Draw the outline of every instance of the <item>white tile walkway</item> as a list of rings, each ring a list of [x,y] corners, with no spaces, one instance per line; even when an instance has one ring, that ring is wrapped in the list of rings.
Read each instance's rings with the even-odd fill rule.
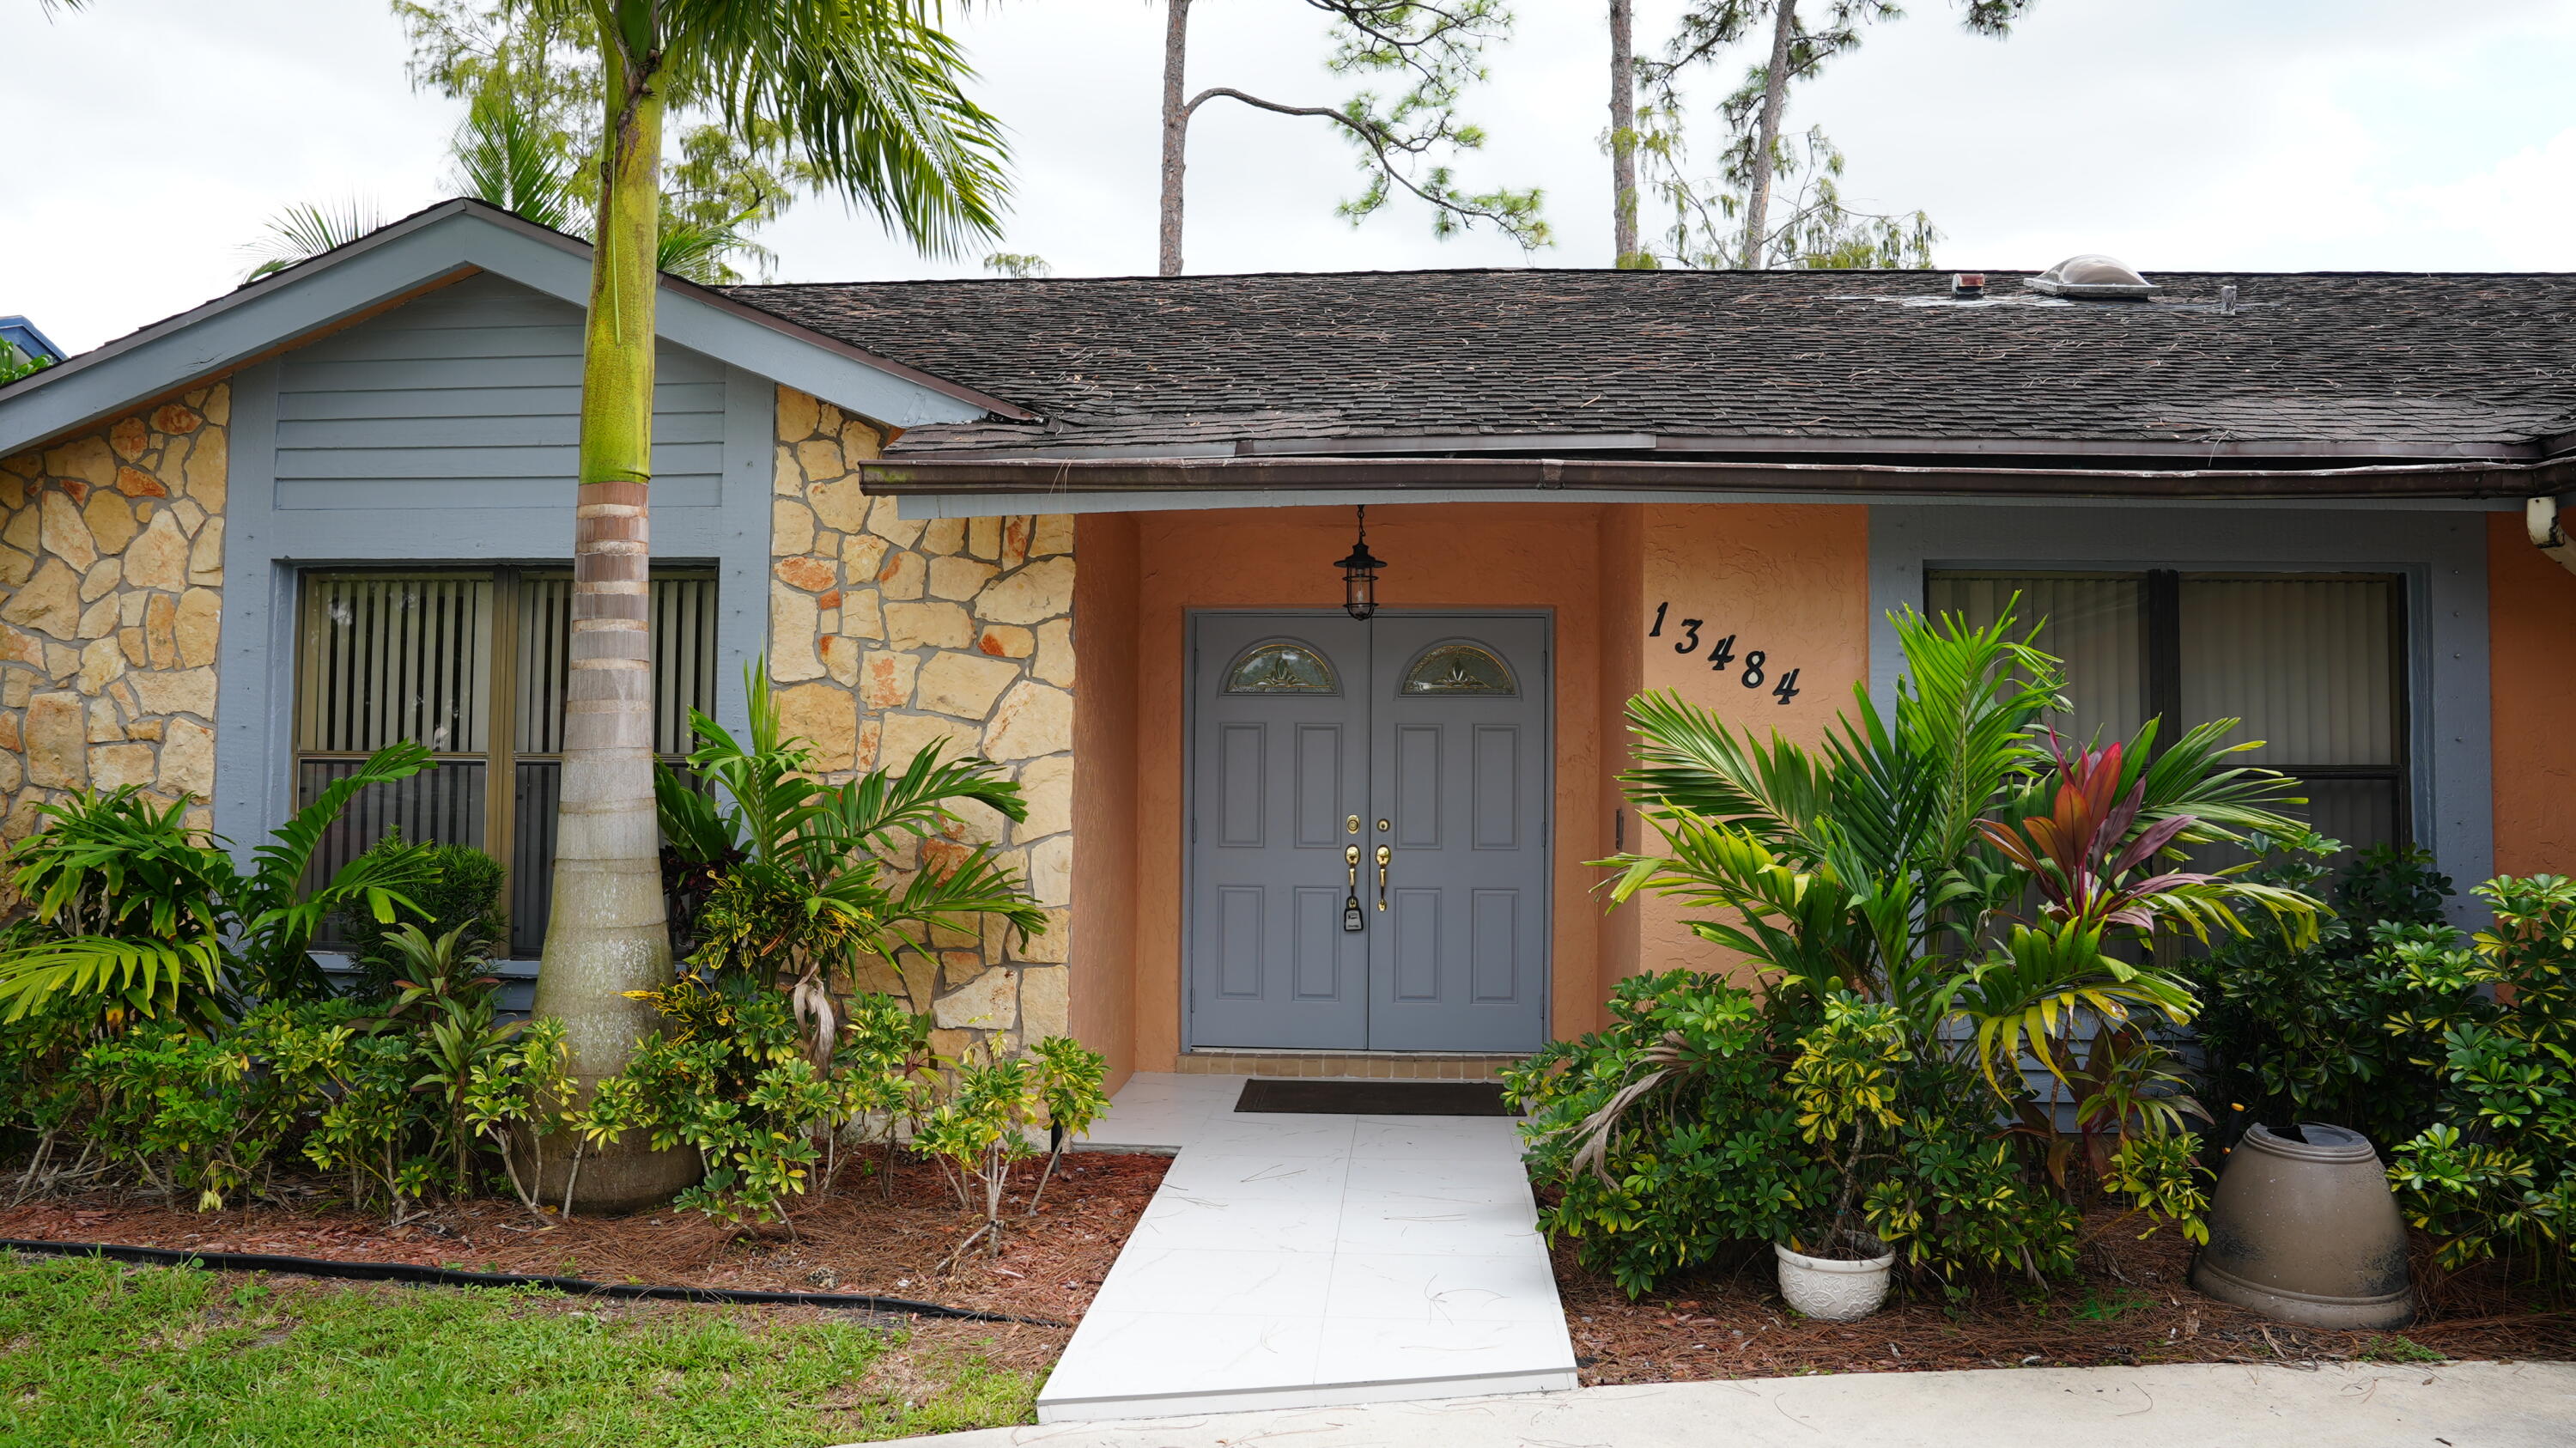
[[[1177,1149],[1179,1154],[1037,1400],[1040,1423],[1573,1389],[1573,1353],[1509,1119],[1234,1113],[1243,1078],[1137,1074],[1084,1144],[1090,1148]]]

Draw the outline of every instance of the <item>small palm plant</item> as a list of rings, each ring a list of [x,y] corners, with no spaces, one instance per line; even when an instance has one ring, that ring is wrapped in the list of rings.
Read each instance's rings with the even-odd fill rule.
[[[900,969],[906,956],[921,956],[933,927],[979,931],[982,917],[996,916],[1023,940],[1046,929],[1046,916],[986,843],[945,851],[905,873],[894,858],[964,822],[959,806],[978,804],[1016,822],[1027,816],[1019,790],[990,760],[943,757],[939,743],[926,744],[907,764],[827,786],[813,778],[813,754],[803,740],[785,737],[761,659],[746,668],[750,731],[746,742],[697,712],[691,719],[702,746],[689,758],[694,782],[663,766],[656,782],[663,832],[682,872],[713,880],[694,922],[700,943],[692,962],[702,969],[765,972],[790,997],[815,1064],[827,1063],[842,1034],[834,972],[850,972],[866,956]]]
[[[27,911],[0,939],[0,997],[12,1022],[56,996],[95,999],[101,1010],[123,1016],[236,1014],[247,999],[302,1000],[325,995],[328,985],[310,950],[315,934],[335,911],[352,910],[389,923],[420,881],[418,864],[403,857],[364,853],[315,886],[307,881],[314,855],[351,800],[371,786],[407,779],[430,763],[427,748],[409,741],[379,750],[349,775],[333,782],[254,850],[245,870],[219,838],[185,824],[186,803],[157,804],[131,785],[42,807],[47,826],[7,852],[10,882]]]

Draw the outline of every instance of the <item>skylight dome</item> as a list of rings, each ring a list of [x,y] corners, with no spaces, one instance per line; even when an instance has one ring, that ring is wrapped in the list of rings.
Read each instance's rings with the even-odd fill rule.
[[[2082,254],[2068,258],[2024,282],[2028,288],[2046,295],[2073,298],[2144,300],[2158,289],[2137,272],[2115,258],[2097,254]]]

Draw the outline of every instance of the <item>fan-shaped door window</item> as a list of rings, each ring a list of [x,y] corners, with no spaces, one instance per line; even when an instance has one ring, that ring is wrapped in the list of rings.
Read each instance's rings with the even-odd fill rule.
[[[1320,652],[1297,640],[1275,640],[1261,643],[1246,651],[1228,670],[1223,691],[1231,695],[1321,694],[1330,695],[1339,692],[1338,680],[1330,664]]]
[[[1444,642],[1425,650],[1404,673],[1398,692],[1407,696],[1515,696],[1518,691],[1512,671],[1495,653],[1480,645],[1467,642]]]

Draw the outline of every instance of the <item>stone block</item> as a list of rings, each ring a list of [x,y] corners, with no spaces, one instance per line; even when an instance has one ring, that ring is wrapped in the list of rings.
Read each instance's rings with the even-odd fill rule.
[[[977,517],[966,520],[968,524],[966,551],[971,556],[990,561],[998,561],[1000,556],[1002,519],[998,517]]]
[[[217,693],[217,674],[212,667],[173,671],[144,671],[131,676],[143,713],[157,715],[188,713],[211,719],[215,716]]]
[[[774,451],[773,478],[773,494],[779,496],[794,497],[803,494],[805,484],[791,448],[780,444]]]
[[[75,789],[87,786],[86,710],[81,696],[68,692],[49,692],[34,695],[27,705],[23,728],[28,779],[34,784],[50,788]]]
[[[228,448],[226,431],[210,429],[193,440],[184,468],[187,495],[210,513],[219,514],[224,512],[227,492]]]
[[[78,593],[80,578],[70,564],[59,558],[47,558],[41,563],[33,577],[0,606],[0,620],[66,640],[77,637],[81,608]]]
[[[943,651],[932,656],[919,672],[918,707],[966,719],[983,720],[1003,691],[1020,676],[1018,665],[969,652]]]
[[[887,633],[887,626],[879,594],[875,589],[843,590],[840,612],[840,632],[848,637],[871,640],[883,640]]]
[[[213,516],[196,533],[189,556],[189,582],[201,585],[221,585],[224,569],[225,519]]]
[[[79,596],[85,605],[105,598],[121,582],[121,563],[115,558],[102,558],[87,571],[80,583]]]
[[[104,791],[129,785],[148,786],[157,778],[158,762],[156,752],[151,744],[140,741],[94,746],[89,750],[88,767],[93,787]]]
[[[819,641],[819,651],[829,677],[844,688],[856,688],[860,680],[861,645],[859,640],[826,631]]]
[[[931,558],[928,565],[928,592],[935,597],[963,601],[972,599],[994,578],[996,570],[992,565],[964,557],[949,556]]]
[[[815,767],[823,771],[853,769],[857,752],[858,711],[855,697],[844,687],[827,682],[801,684],[777,691],[776,700],[783,734],[805,739],[813,749]]]
[[[1073,602],[1074,560],[1061,557],[1036,561],[1003,576],[984,589],[976,601],[977,615],[990,622],[1034,624],[1069,613]]]
[[[1072,740],[1073,709],[1070,693],[1026,678],[1012,687],[991,717],[984,734],[982,751],[987,757],[1007,761],[1070,752]]]
[[[169,721],[160,750],[160,787],[175,797],[211,801],[214,789],[215,735],[211,728],[184,719]]]
[[[814,513],[803,503],[786,497],[772,500],[772,557],[788,557],[809,552],[814,547],[816,527]]]
[[[944,602],[891,603],[884,606],[886,641],[889,647],[900,649],[927,647],[959,649],[969,647],[975,635],[973,622],[962,605]]]
[[[216,661],[220,642],[221,596],[211,588],[191,588],[178,602],[173,630],[178,662],[190,668],[213,665]]]
[[[140,417],[128,417],[120,420],[109,429],[107,439],[112,449],[124,460],[130,462],[140,458],[152,442],[150,431]]]
[[[1069,753],[1032,759],[1021,767],[1017,778],[1028,807],[1027,819],[1017,827],[1017,839],[1032,840],[1071,829],[1073,758]]]
[[[819,482],[842,477],[847,472],[839,440],[826,438],[796,443],[795,452],[798,465],[809,482]]]
[[[1018,972],[1005,968],[988,968],[939,997],[934,1006],[934,1020],[941,1029],[1008,1030],[1017,1023]]]
[[[119,625],[120,601],[113,597],[100,597],[83,608],[78,627],[78,637],[84,640],[102,639],[112,635]]]
[[[880,768],[902,769],[926,745],[937,741],[946,745],[943,756],[949,758],[978,753],[976,726],[936,715],[913,713],[886,713],[876,719],[881,727],[878,759]]]
[[[1045,908],[1048,924],[1046,931],[1009,943],[1005,957],[1014,961],[1062,964],[1070,959],[1073,929],[1071,909],[1065,906]]]
[[[192,410],[178,403],[167,403],[156,409],[149,420],[153,429],[164,434],[183,435],[195,432],[203,423],[204,419]]]
[[[1028,851],[1028,891],[1039,903],[1052,906],[1069,904],[1073,837],[1069,835],[1057,835],[1031,846]]]
[[[15,548],[30,553],[35,553],[41,549],[41,511],[39,507],[20,507],[13,512],[4,525],[0,525],[0,539]]]
[[[977,650],[989,656],[1007,658],[1026,658],[1035,651],[1035,636],[1029,629],[1011,625],[989,625],[981,630],[976,641]]]
[[[215,384],[206,390],[206,398],[198,407],[208,421],[219,426],[229,425],[229,382]]]
[[[865,529],[875,500],[870,499],[854,479],[818,480],[806,490],[806,498],[825,526],[846,533],[856,533]]]
[[[866,653],[861,662],[860,696],[865,705],[877,710],[904,708],[911,702],[919,666],[918,656],[912,653],[890,650],[874,650]]]
[[[135,536],[137,528],[131,504],[120,490],[102,490],[92,493],[82,512],[82,519],[90,536],[99,552],[109,554],[120,552]]]
[[[810,395],[798,389],[782,386],[777,389],[777,437],[792,442],[808,438],[816,432],[819,422],[819,410],[816,400]]]
[[[1033,518],[1022,515],[1013,515],[1004,520],[999,566],[1005,570],[1017,568],[1030,558],[1030,538]]]
[[[858,462],[876,460],[882,453],[882,437],[876,430],[863,421],[852,419],[845,422],[840,429],[840,438],[845,458],[854,465]]]
[[[1069,1002],[1069,970],[1062,965],[1019,970],[1020,1031],[1025,1041],[1032,1042],[1052,1036],[1070,1035]]]
[[[133,733],[125,725],[113,698],[92,698],[87,707],[87,739],[92,745],[121,742],[130,737],[144,737]]]
[[[887,601],[917,600],[923,597],[927,580],[927,566],[920,555],[907,551],[890,553],[873,578]]]
[[[837,570],[833,565],[809,556],[799,555],[781,558],[774,564],[774,572],[780,580],[795,588],[818,594],[834,589],[839,580]]]
[[[853,580],[873,579],[882,566],[892,547],[886,540],[871,534],[860,533],[845,536],[841,549],[844,577]]]
[[[0,587],[16,588],[25,584],[35,571],[37,559],[31,554],[0,543]]]
[[[772,586],[769,663],[772,679],[783,682],[819,678],[827,673],[817,651],[820,618],[814,597],[787,587]]]
[[[126,582],[135,587],[160,588],[177,594],[188,586],[189,543],[174,516],[167,511],[156,513],[124,552]]]
[[[114,490],[132,498],[166,498],[170,495],[167,486],[155,476],[136,467],[119,467]]]
[[[964,543],[965,520],[958,518],[937,518],[927,522],[918,544],[920,551],[936,557],[958,554]]]
[[[1075,519],[1070,515],[1038,515],[1035,519],[1029,549],[1031,558],[1072,554],[1075,550]]]
[[[96,435],[88,435],[73,439],[45,453],[43,472],[51,476],[77,480],[95,488],[112,487],[117,464],[114,453],[105,439]]]
[[[38,500],[41,523],[40,536],[43,550],[64,560],[74,568],[85,572],[98,560],[98,547],[78,505],[64,492],[47,490]]]
[[[891,496],[875,498],[870,511],[867,529],[900,548],[912,548],[926,527],[926,520],[905,519],[899,515],[898,500]]]
[[[1071,688],[1076,680],[1076,657],[1072,634],[1073,626],[1070,620],[1059,619],[1040,625],[1036,631],[1037,649],[1032,671],[1036,677],[1060,687]]]

